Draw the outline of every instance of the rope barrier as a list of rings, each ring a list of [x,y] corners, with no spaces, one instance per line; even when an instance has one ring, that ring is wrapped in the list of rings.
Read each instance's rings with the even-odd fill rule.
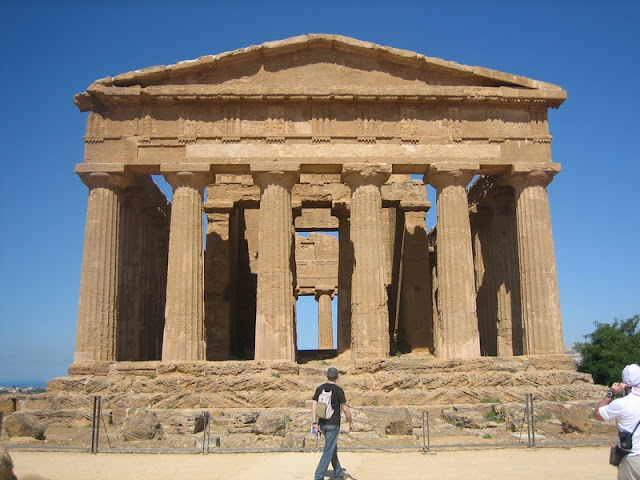
[[[353,432],[342,432],[339,441],[343,450],[365,449],[384,452],[400,449],[431,451],[435,448],[468,448],[494,446],[499,447],[560,445],[611,444],[615,441],[616,427],[607,428],[603,423],[577,415],[567,409],[582,405],[573,403],[551,401],[529,394],[523,403],[511,402],[482,405],[457,405],[449,410],[437,413],[411,412],[405,407],[390,408],[350,407],[357,429]],[[72,421],[92,423],[93,428],[76,433],[66,441],[40,445],[47,449],[83,448],[98,453],[100,439],[106,437],[106,444],[101,451],[191,451],[206,454],[211,452],[288,451],[313,451],[321,447],[322,439],[314,438],[310,432],[310,414],[299,405],[290,408],[245,410],[232,415],[212,417],[209,410],[184,412],[128,407],[120,404],[106,412],[100,401],[93,408],[84,401],[84,407],[66,418]],[[151,440],[139,431],[130,431],[127,427],[144,431],[158,428],[135,420],[132,416],[137,412],[151,413],[166,420],[170,417],[171,423],[163,426],[163,441]],[[63,409],[50,409],[35,412],[41,419],[53,414],[59,417],[46,422],[47,427],[55,424],[60,416],[71,413]],[[600,426],[594,432],[578,430],[567,423],[572,420]],[[389,426],[400,420],[406,421],[406,425],[401,425],[405,432],[396,436],[389,433]],[[230,439],[239,433],[254,433],[255,439],[243,437],[241,446],[234,446]],[[183,433],[184,422],[193,422],[193,432]],[[368,432],[373,436],[370,440],[359,434]],[[124,440],[119,433],[125,431],[130,440]],[[86,441],[90,432],[92,437],[90,448]],[[20,445],[10,443],[9,448],[20,448]],[[127,412],[127,416],[119,415],[119,410]],[[270,416],[260,419],[266,412]],[[202,419],[202,425],[195,426]]]

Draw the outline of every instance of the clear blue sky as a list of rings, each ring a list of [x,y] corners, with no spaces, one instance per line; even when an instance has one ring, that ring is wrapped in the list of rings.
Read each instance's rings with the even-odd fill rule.
[[[607,322],[640,314],[640,221],[638,189],[640,154],[638,147],[640,58],[640,1],[620,1],[399,1],[225,1],[24,1],[0,0],[0,199],[0,383],[40,383],[65,373],[73,357],[87,189],[74,173],[74,166],[82,161],[86,115],[76,109],[71,96],[85,90],[94,80],[149,66],[167,64],[308,33],[334,33],[464,64],[481,66],[560,85],[568,91],[568,101],[550,116],[553,160],[564,167],[549,187],[566,345],[578,341],[594,329],[594,321]]]

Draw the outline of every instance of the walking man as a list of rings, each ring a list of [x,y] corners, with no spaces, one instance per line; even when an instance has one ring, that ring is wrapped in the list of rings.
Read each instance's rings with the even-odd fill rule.
[[[337,442],[340,430],[341,415],[340,410],[344,411],[345,416],[349,424],[350,431],[354,431],[354,425],[350,410],[347,404],[344,390],[335,383],[338,378],[338,368],[331,366],[327,372],[327,382],[319,386],[314,393],[311,413],[312,429],[319,428],[325,437],[325,443],[323,453],[316,470],[314,480],[323,480],[330,462],[334,468],[334,480],[344,480],[344,472],[339,462]],[[328,396],[330,407],[326,411],[334,410],[329,418],[318,418],[318,401],[325,402]]]
[[[632,364],[625,367],[622,373],[622,383],[614,382],[592,413],[596,420],[615,421],[620,432],[635,432],[632,437],[632,447],[630,453],[624,457],[618,466],[618,480],[640,480],[640,429],[638,425],[640,421],[640,365]],[[625,390],[626,396],[613,400]]]

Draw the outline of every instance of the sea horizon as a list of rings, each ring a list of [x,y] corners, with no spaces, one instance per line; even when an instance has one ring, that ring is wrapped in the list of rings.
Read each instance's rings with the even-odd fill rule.
[[[10,388],[14,387],[19,388],[26,388],[30,387],[39,388],[45,388],[47,380],[0,380],[0,387]]]

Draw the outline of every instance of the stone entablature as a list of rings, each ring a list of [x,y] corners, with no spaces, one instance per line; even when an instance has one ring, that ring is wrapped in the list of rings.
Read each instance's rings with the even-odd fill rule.
[[[239,358],[293,361],[297,357],[295,305],[296,295],[314,295],[319,302],[320,348],[330,350],[328,323],[332,296],[338,294],[338,354],[349,353],[352,361],[384,357],[394,352],[425,351],[445,358],[562,353],[562,332],[546,185],[561,168],[552,162],[547,110],[563,103],[567,92],[554,85],[478,67],[471,67],[334,35],[308,35],[164,67],[153,67],[97,81],[74,99],[81,111],[90,111],[85,139],[85,159],[75,170],[90,187],[75,362],[138,360],[188,361]],[[295,232],[338,231],[339,237],[330,275],[304,275],[303,268],[319,271],[322,261],[304,265]],[[153,175],[163,175],[173,189],[171,212],[164,197],[138,187]],[[437,230],[426,233],[427,183],[436,189]],[[154,233],[154,249],[141,247],[150,227]],[[475,176],[480,178],[469,192],[466,188]],[[478,201],[480,184],[488,189]],[[498,233],[507,239],[498,247]]]
[[[301,173],[320,171],[340,172],[340,165],[365,158],[392,159],[394,173],[424,174],[424,166],[435,162],[467,159],[480,163],[484,170],[524,161],[548,162],[550,139],[546,115],[548,107],[557,108],[566,98],[566,92],[558,86],[482,68],[467,66],[332,35],[309,35],[165,67],[155,67],[97,81],[74,99],[82,111],[92,111],[87,125],[85,163],[109,163],[116,153],[122,163],[145,167],[150,171],[163,163],[216,163],[216,171],[247,172],[252,161],[271,157],[294,162],[304,157]]]

